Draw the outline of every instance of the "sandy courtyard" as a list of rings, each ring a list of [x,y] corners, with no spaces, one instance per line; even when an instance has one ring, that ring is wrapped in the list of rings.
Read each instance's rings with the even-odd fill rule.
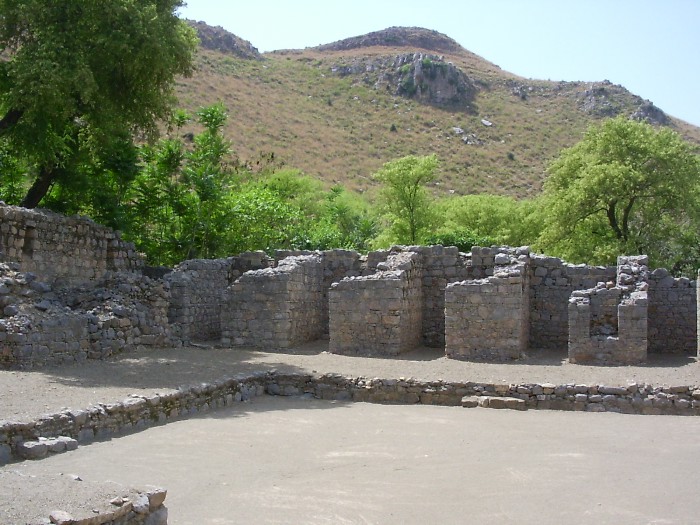
[[[109,480],[126,487],[159,485],[168,489],[169,524],[300,523],[318,524],[455,523],[661,523],[700,523],[700,501],[694,493],[700,481],[697,459],[700,455],[700,418],[540,411],[517,412],[454,407],[373,405],[263,396],[242,404],[107,441],[80,446],[78,450],[33,462],[27,461],[0,467],[0,524],[27,523],[17,519],[45,516],[54,508],[90,510],[94,498],[115,490]],[[622,385],[636,383],[700,385],[700,364],[691,357],[653,357],[647,365],[634,367],[571,366],[561,355],[545,352],[511,364],[470,363],[446,359],[436,350],[422,349],[394,359],[346,357],[326,353],[324,342],[284,353],[206,348],[173,349],[128,353],[109,361],[33,371],[0,371],[0,419],[29,420],[45,413],[119,401],[132,392],[145,395],[253,371],[335,372],[352,376],[516,383],[537,382]],[[70,475],[78,475],[85,482],[79,487]]]
[[[536,411],[520,412],[425,406],[395,406],[333,403],[301,398],[273,398],[265,396],[248,403],[110,441],[80,447],[76,452],[11,466],[25,475],[41,476],[45,473],[77,474],[84,480],[112,480],[127,485],[154,483],[168,488],[167,504],[172,525],[225,524],[339,524],[514,523],[533,524],[594,523],[599,524],[698,523],[700,505],[696,492],[700,479],[696,458],[700,455],[700,418]]]

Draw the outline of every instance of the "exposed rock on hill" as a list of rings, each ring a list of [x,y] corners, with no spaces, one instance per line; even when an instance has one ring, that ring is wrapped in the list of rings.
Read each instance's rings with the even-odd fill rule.
[[[228,54],[232,54],[240,58],[259,60],[263,58],[258,50],[249,42],[227,31],[223,28],[219,26],[216,27],[210,26],[204,22],[188,20],[189,24],[196,29],[200,42],[201,47],[211,50],[217,51]]]
[[[319,46],[315,49],[322,51],[340,51],[373,46],[400,47],[409,47],[442,53],[459,53],[465,51],[456,41],[436,31],[414,27],[392,27],[387,29],[358,36]]]
[[[659,108],[649,101],[644,101],[630,117],[632,119],[645,121],[655,125],[662,125],[666,126],[671,124],[670,120],[666,114]]]
[[[441,106],[469,106],[476,92],[474,84],[463,71],[450,62],[446,62],[442,56],[419,53],[411,53],[394,56],[355,57],[348,63],[336,64],[331,67],[331,73],[341,76],[356,76],[367,85],[371,85],[376,89],[387,89],[393,94],[425,103]]]
[[[671,121],[665,113],[651,102],[633,94],[621,85],[616,85],[606,80],[599,83],[589,84],[587,90],[577,92],[577,97],[580,109],[597,117],[614,117],[624,113],[634,120],[643,120],[655,125],[670,125]]]

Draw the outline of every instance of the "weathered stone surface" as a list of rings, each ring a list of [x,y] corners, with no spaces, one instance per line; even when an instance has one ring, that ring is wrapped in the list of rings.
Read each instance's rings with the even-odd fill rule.
[[[39,459],[45,457],[49,450],[47,443],[36,441],[27,441],[17,445],[17,452],[19,456],[25,459]]]
[[[479,399],[481,399],[477,396],[466,396],[462,397],[461,402],[462,407],[469,408],[473,408],[479,406]]]
[[[527,406],[524,400],[519,398],[509,397],[481,396],[483,397],[479,397],[479,406],[487,408],[500,409],[527,410]]]

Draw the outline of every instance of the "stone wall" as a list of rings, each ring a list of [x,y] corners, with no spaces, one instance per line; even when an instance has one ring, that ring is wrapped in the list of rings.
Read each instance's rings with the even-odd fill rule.
[[[634,364],[644,362],[647,356],[648,282],[647,256],[618,257],[616,285],[601,283],[592,289],[573,292],[569,302],[569,335],[568,354],[570,362],[575,363],[593,362],[611,364]]]
[[[275,260],[277,264],[286,257],[308,255],[317,255],[321,257],[322,269],[322,305],[321,309],[322,317],[321,322],[323,326],[324,336],[329,335],[329,294],[332,284],[341,280],[346,277],[359,276],[366,265],[358,253],[350,250],[335,249],[320,252],[316,251],[298,251],[278,250],[275,254]]]
[[[194,341],[218,340],[222,337],[221,315],[222,306],[226,301],[227,288],[245,272],[266,268],[272,266],[272,260],[268,258],[264,252],[250,252],[224,259],[186,261],[177,266],[163,277],[170,289],[170,301],[168,313],[168,320],[173,330],[173,336],[184,344]]]
[[[431,246],[433,247],[419,247],[415,250],[421,255],[423,268],[422,278],[423,308],[422,342],[425,346],[441,348],[445,346],[445,293],[448,283],[470,278],[472,274],[468,256],[460,253],[456,247]]]
[[[389,256],[386,261],[377,265],[377,272],[366,276],[346,278],[332,285],[329,296],[330,326],[329,351],[333,353],[356,355],[397,355],[420,346],[422,339],[423,313],[422,263],[419,254],[410,252],[399,252]]]
[[[697,350],[697,291],[696,282],[687,278],[674,278],[664,269],[656,269],[649,275],[649,284],[648,297],[649,302],[648,341],[650,353],[695,355]]]
[[[262,347],[269,349],[283,349],[318,339],[324,334],[323,317],[323,273],[320,255],[303,256],[289,257],[281,261],[277,267],[246,272],[232,284],[228,291],[227,301],[221,313],[222,331],[222,345]]]
[[[445,293],[445,352],[448,357],[467,359],[518,359],[527,348],[528,340],[528,312],[529,304],[526,265],[513,260],[513,264],[506,266],[496,266],[494,276],[482,279],[470,280],[449,284]]]
[[[260,251],[224,259],[187,261],[172,270],[154,269],[145,276],[143,261],[118,234],[84,219],[0,205],[0,338],[0,366],[25,368],[105,357],[139,346],[189,344],[196,341],[216,341],[223,345],[286,348],[328,336],[335,351],[351,353],[385,353],[391,355],[422,345],[447,348],[448,355],[463,357],[511,357],[527,348],[530,353],[547,348],[568,351],[572,334],[583,339],[584,328],[574,326],[588,314],[588,335],[599,339],[598,350],[581,350],[587,356],[622,356],[620,326],[623,319],[632,322],[635,334],[642,334],[642,315],[646,320],[646,347],[650,352],[697,354],[697,289],[695,281],[671,278],[665,270],[655,270],[633,296],[623,289],[618,297],[608,289],[627,286],[615,281],[617,268],[567,264],[555,258],[530,253],[529,248],[473,247],[470,253],[459,253],[455,247],[396,247],[364,256],[343,249],[323,252],[278,252],[273,261]],[[503,276],[503,267],[517,265],[519,274]],[[475,297],[487,300],[488,305],[474,306]],[[581,309],[568,303],[573,293]],[[495,283],[496,294],[487,293]]]
[[[0,421],[0,465],[24,458],[19,452],[23,443],[62,436],[77,440],[80,445],[133,432],[234,404],[265,394],[291,396],[310,394],[319,399],[362,402],[459,406],[464,396],[495,396],[522,399],[527,407],[533,409],[631,413],[661,415],[700,415],[700,384],[690,384],[670,386],[645,384],[603,385],[532,383],[500,383],[425,381],[415,379],[347,377],[337,374],[320,375],[268,372],[227,378],[195,386],[187,386],[171,392],[149,396],[132,395],[120,402],[100,405],[80,410],[71,410],[45,415],[33,421]]]
[[[599,282],[614,282],[616,274],[616,267],[605,267],[567,264],[560,259],[541,255],[532,255],[530,263],[530,337],[529,346],[533,349],[567,349],[569,332],[568,311],[569,298],[575,290],[592,289]]]
[[[23,271],[40,275],[43,280],[52,284],[75,285],[100,279],[107,271],[132,271],[141,269],[144,264],[143,259],[135,250],[132,244],[121,240],[118,232],[99,225],[86,218],[64,216],[43,210],[33,210],[0,204],[0,262],[14,262],[19,264]]]
[[[15,271],[16,265],[0,262],[0,367],[25,369],[84,361],[89,358],[101,359],[130,348],[146,346],[163,346],[171,343],[167,318],[168,296],[163,284],[136,273],[110,272],[89,288],[55,289],[47,283],[39,281],[33,274]]]

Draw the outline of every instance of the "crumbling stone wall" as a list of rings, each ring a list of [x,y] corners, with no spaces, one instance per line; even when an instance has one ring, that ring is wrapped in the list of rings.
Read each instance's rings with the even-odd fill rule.
[[[231,258],[210,260],[193,260],[182,262],[163,278],[170,290],[170,301],[168,313],[168,320],[172,327],[174,337],[186,344],[193,341],[219,340],[222,334],[221,317],[220,312],[226,301],[226,291],[233,282],[245,272],[270,267],[273,261],[263,252],[247,252]]]
[[[321,309],[322,315],[321,323],[322,323],[324,336],[329,335],[329,292],[332,284],[341,280],[346,277],[359,276],[362,272],[365,265],[363,260],[358,253],[350,250],[336,249],[319,252],[315,251],[300,251],[278,250],[275,254],[275,260],[277,263],[287,257],[294,256],[313,255],[317,255],[321,257],[323,277],[322,282],[322,305]]]
[[[448,283],[470,278],[472,274],[468,256],[460,253],[456,247],[431,246],[433,247],[418,247],[415,251],[421,255],[423,268],[422,277],[423,308],[422,341],[425,346],[441,348],[445,346],[445,293]]]
[[[227,301],[222,312],[222,345],[262,347],[270,349],[287,348],[320,338],[324,334],[323,317],[323,273],[320,255],[289,257],[281,261],[277,267],[245,272],[228,290]]]
[[[528,329],[529,289],[527,281],[527,254],[520,261],[512,259],[506,254],[499,254],[498,259],[500,264],[495,267],[493,276],[481,279],[469,280],[448,284],[445,294],[445,352],[448,357],[470,359],[518,359],[526,349],[528,342]]]
[[[168,345],[170,341],[167,313],[168,298],[164,285],[139,274],[117,272],[105,274],[105,279],[93,286],[73,289],[54,289],[48,284],[38,280],[34,274],[18,272],[16,263],[0,263],[0,368],[33,368],[104,358],[130,348]]]
[[[108,271],[136,271],[144,266],[143,258],[135,250],[132,244],[121,240],[119,233],[81,217],[67,217],[44,210],[33,210],[0,204],[0,262],[14,262],[19,264],[24,272],[30,272],[41,276],[43,280],[51,284],[75,285],[99,279]]]
[[[143,275],[143,260],[118,234],[82,218],[69,218],[47,212],[0,205],[0,320],[0,366],[31,367],[105,357],[137,346],[186,344],[200,340],[213,340],[225,345],[285,348],[328,336],[336,350],[349,353],[383,353],[392,355],[420,345],[445,347],[449,356],[513,357],[526,347],[535,353],[539,348],[572,349],[580,338],[583,355],[609,360],[638,358],[621,347],[634,340],[652,352],[696,354],[697,348],[697,287],[694,281],[673,278],[664,270],[656,270],[639,281],[624,268],[571,265],[555,258],[531,254],[527,248],[475,247],[466,255],[453,247],[395,247],[363,256],[343,249],[323,252],[278,252],[274,260],[259,252],[217,260],[186,261],[173,270],[162,269]],[[488,298],[488,305],[475,306],[475,297]],[[471,330],[479,318],[485,330]],[[596,352],[589,348],[596,337],[600,340]],[[499,292],[489,295],[493,282]]]
[[[354,355],[397,355],[415,348],[421,344],[423,320],[423,288],[422,284],[423,268],[420,255],[412,252],[400,252],[389,255],[385,262],[376,264],[377,272],[369,275],[346,278],[332,285],[329,296],[330,306],[330,333],[329,352]]]
[[[530,325],[529,346],[533,349],[567,349],[569,332],[568,311],[569,298],[574,291],[594,288],[598,282],[614,282],[616,275],[616,267],[606,267],[568,264],[557,258],[534,254],[530,257]]]
[[[573,292],[569,302],[569,335],[568,354],[570,362],[575,363],[593,362],[615,364],[632,364],[644,362],[647,356],[648,280],[647,256],[619,257],[616,285],[601,283],[592,289]]]
[[[674,278],[664,269],[655,269],[649,276],[648,305],[648,344],[650,353],[675,354],[695,355],[697,351],[697,290],[696,281],[685,278]]]

